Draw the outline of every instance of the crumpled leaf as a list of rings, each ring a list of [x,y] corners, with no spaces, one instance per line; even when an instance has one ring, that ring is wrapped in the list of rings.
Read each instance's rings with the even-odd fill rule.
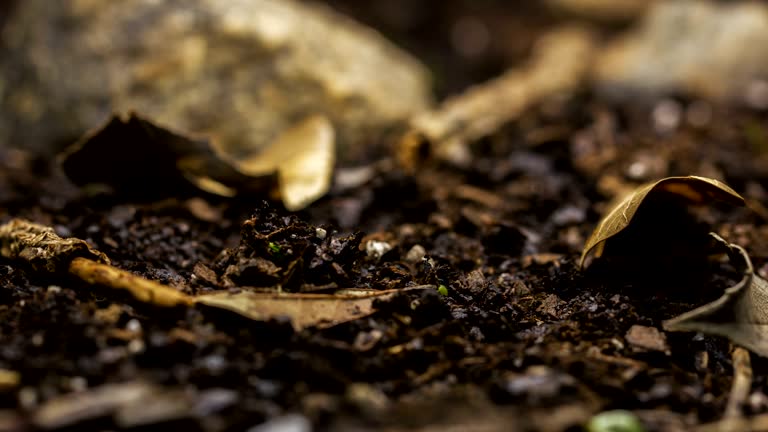
[[[768,281],[755,274],[750,258],[742,247],[728,242],[716,234],[711,233],[712,237],[727,247],[732,260],[742,260],[744,267],[743,278],[735,285],[727,289],[719,299],[664,322],[663,326],[666,331],[696,331],[725,337],[764,357],[768,357]]]
[[[335,159],[335,133],[332,123],[323,115],[313,115],[299,122],[286,130],[265,149],[243,159],[233,159],[232,162],[239,172],[249,176],[267,176],[276,172],[280,196],[286,208],[292,211],[302,209],[328,191],[331,185]]]
[[[191,298],[177,289],[138,276],[110,265],[106,255],[92,248],[83,240],[75,238],[62,239],[51,228],[21,219],[14,219],[0,226],[0,256],[26,263],[34,270],[43,272],[68,273],[89,284],[100,285],[127,292],[140,301],[163,307],[172,307],[192,304]]]
[[[134,113],[124,115],[115,115],[103,126],[89,133],[65,151],[61,158],[65,174],[77,185],[105,184],[123,193],[144,196],[177,196],[191,190],[191,186],[216,195],[231,197],[239,193],[267,193],[277,183],[280,196],[288,210],[300,210],[327,192],[330,188],[335,159],[335,137],[333,127],[328,119],[319,115],[310,116],[287,130],[265,149],[254,149],[251,155],[239,160],[226,156],[223,150],[203,139],[198,139],[172,131]]]
[[[78,257],[85,257],[100,263],[109,263],[109,259],[102,253],[92,248],[83,240],[75,238],[63,239],[54,232],[53,228],[29,222],[22,219],[14,219],[0,226],[0,256],[10,259],[24,261],[34,269],[38,271],[53,272],[66,272],[71,261]]]
[[[193,139],[158,125],[134,113],[115,115],[100,127],[88,133],[67,149],[60,157],[63,169],[68,178],[78,185],[105,184],[123,193],[145,196],[176,196],[190,190],[193,185],[208,192],[225,196],[232,196],[237,192],[227,184],[245,184],[253,179],[238,172],[227,162],[220,158],[205,140]]]
[[[298,331],[308,327],[326,328],[367,316],[375,312],[373,305],[375,300],[389,299],[400,293],[411,290],[434,288],[433,286],[421,286],[402,289],[382,290],[356,289],[342,290],[332,294],[280,293],[263,293],[248,291],[241,291],[236,293],[218,292],[200,295],[194,300],[199,304],[235,312],[253,320],[262,321],[282,317],[290,318],[293,328]]]
[[[703,204],[708,201],[721,201],[734,205],[741,206],[745,205],[744,198],[724,183],[714,179],[697,176],[688,176],[684,177],[670,177],[641,186],[626,196],[607,213],[599,223],[584,246],[579,264],[583,268],[586,260],[590,254],[597,258],[601,256],[605,246],[605,242],[629,226],[638,210],[649,196],[662,192],[670,193],[679,196],[681,200],[693,204]]]

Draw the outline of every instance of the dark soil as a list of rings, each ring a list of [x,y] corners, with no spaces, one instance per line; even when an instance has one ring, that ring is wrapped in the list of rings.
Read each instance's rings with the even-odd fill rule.
[[[368,182],[337,189],[305,211],[290,215],[276,202],[183,195],[150,202],[99,193],[83,193],[65,182],[49,155],[40,157],[0,145],[0,223],[19,216],[54,227],[60,235],[83,238],[112,259],[114,265],[192,293],[235,286],[282,286],[286,292],[323,292],[336,287],[400,288],[428,284],[447,287],[447,296],[432,290],[405,293],[384,304],[371,317],[325,329],[294,331],[286,321],[254,322],[203,309],[159,310],[64,277],[38,274],[0,258],[0,368],[21,373],[20,385],[0,390],[0,430],[36,430],[28,421],[39,405],[67,394],[111,383],[146,381],[159,386],[126,424],[111,412],[81,417],[71,430],[151,429],[161,427],[203,431],[242,430],[291,413],[302,413],[319,431],[416,430],[576,430],[596,412],[617,408],[634,410],[650,430],[679,430],[721,418],[733,376],[727,340],[688,333],[666,333],[668,351],[634,345],[627,332],[636,325],[661,329],[661,322],[712,299],[732,281],[730,268],[722,264],[657,263],[653,257],[677,239],[661,218],[622,267],[598,261],[585,272],[577,268],[582,246],[617,188],[667,176],[696,174],[722,179],[752,202],[757,211],[711,208],[698,215],[704,224],[747,249],[761,273],[768,268],[768,230],[765,223],[768,173],[766,112],[714,106],[684,97],[647,103],[607,104],[585,90],[569,99],[550,102],[526,113],[519,121],[472,147],[472,164],[464,169],[430,162],[413,177],[374,159],[362,162],[375,173]],[[511,9],[503,2],[444,2],[436,9],[428,2],[379,2],[377,7],[341,0],[335,6],[377,27],[436,68],[438,93],[448,94],[493,75],[526,56],[534,37],[555,20],[540,11]],[[465,59],[450,46],[450,24],[467,15],[486,23],[493,38],[490,47],[477,58]],[[766,362],[753,355],[755,381],[746,414],[768,411]],[[681,114],[672,128],[652,114],[661,102]],[[394,247],[378,259],[365,252],[370,241],[383,241]],[[427,252],[423,259],[410,251],[418,245]],[[712,114],[704,122],[697,114],[704,107]],[[316,233],[318,226],[328,231],[323,240]]]

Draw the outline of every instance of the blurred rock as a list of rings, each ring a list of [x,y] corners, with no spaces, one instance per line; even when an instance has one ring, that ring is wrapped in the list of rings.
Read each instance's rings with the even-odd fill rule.
[[[41,151],[68,143],[87,130],[103,123],[112,112],[136,111],[168,128],[209,138],[229,156],[251,155],[254,149],[265,147],[286,128],[308,114],[323,114],[333,122],[344,155],[350,159],[363,141],[370,142],[370,135],[429,105],[429,85],[426,70],[415,60],[371,30],[323,6],[288,0],[237,0],[221,2],[215,0],[106,2],[92,1],[52,2],[35,0],[20,2],[2,34],[3,54],[0,58],[0,141]]]
[[[768,51],[758,48],[768,45],[768,5],[758,2],[717,2],[701,0],[682,0],[665,2],[654,2],[639,28],[610,44],[600,55],[593,70],[597,86],[611,96],[624,98],[640,93],[673,93],[684,92],[707,98],[738,100],[754,98],[753,81],[768,77]]]

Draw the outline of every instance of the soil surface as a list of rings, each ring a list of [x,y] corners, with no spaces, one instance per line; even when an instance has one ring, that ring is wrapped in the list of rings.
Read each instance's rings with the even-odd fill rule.
[[[60,275],[42,275],[0,257],[0,369],[19,373],[19,384],[0,387],[0,430],[97,430],[174,428],[205,431],[246,430],[269,420],[271,427],[252,431],[305,431],[309,421],[317,431],[578,430],[594,413],[617,408],[632,410],[650,431],[682,430],[723,417],[733,374],[728,340],[691,333],[661,333],[661,322],[715,298],[734,278],[728,264],[695,265],[686,260],[658,263],[655,256],[683,236],[673,217],[659,216],[635,248],[628,263],[595,262],[586,272],[578,268],[582,246],[616,191],[662,177],[694,174],[722,179],[751,202],[755,210],[708,208],[698,214],[699,223],[747,249],[761,275],[768,270],[767,190],[768,168],[767,112],[721,107],[682,97],[640,103],[608,104],[585,90],[572,97],[542,104],[493,136],[472,145],[471,165],[462,168],[434,162],[410,176],[376,156],[359,162],[370,175],[366,181],[342,185],[305,211],[289,214],[276,202],[188,195],[148,201],[74,188],[62,177],[51,155],[36,156],[0,145],[0,223],[20,216],[55,228],[59,235],[82,238],[111,258],[113,265],[193,294],[236,286],[269,287],[280,284],[288,292],[319,292],[352,287],[389,289],[432,284],[446,289],[406,292],[378,305],[372,316],[329,328],[295,331],[285,319],[257,322],[202,308],[158,309]],[[417,2],[403,1],[368,3],[337,1],[334,6],[379,29],[435,69],[437,93],[444,96],[495,75],[526,56],[534,39],[556,19],[539,11],[511,9],[503,2]],[[482,53],[468,57],[451,44],[452,23],[468,17],[484,22],[492,40]],[[768,411],[768,364],[755,355],[753,393],[743,411],[749,415]],[[119,403],[133,392],[144,392],[141,409]],[[392,247],[380,256],[368,250],[378,241]],[[92,395],[73,402],[68,394]]]

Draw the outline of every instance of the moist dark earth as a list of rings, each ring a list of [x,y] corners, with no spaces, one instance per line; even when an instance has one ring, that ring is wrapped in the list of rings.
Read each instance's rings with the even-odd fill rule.
[[[471,145],[472,163],[461,168],[429,160],[415,175],[401,171],[383,149],[375,149],[355,166],[368,170],[367,181],[336,185],[328,195],[302,212],[287,213],[279,202],[256,197],[231,199],[189,194],[151,201],[71,187],[56,166],[55,153],[36,155],[6,146],[0,147],[0,223],[19,216],[54,228],[60,236],[81,238],[109,256],[115,266],[194,294],[219,289],[280,286],[287,292],[320,292],[353,287],[388,289],[430,285],[447,288],[407,292],[376,304],[376,314],[329,328],[294,330],[286,319],[257,322],[202,308],[159,309],[61,275],[42,275],[0,257],[0,368],[20,373],[20,384],[0,388],[0,430],[36,430],[40,428],[227,431],[246,430],[274,418],[300,425],[299,413],[319,431],[516,430],[578,430],[594,413],[619,408],[634,411],[649,430],[680,430],[722,418],[733,377],[729,341],[693,333],[652,334],[650,346],[629,329],[661,328],[663,321],[716,298],[734,279],[728,264],[693,265],[687,260],[658,260],[671,243],[686,240],[675,218],[657,217],[638,245],[625,245],[632,259],[619,263],[598,260],[584,272],[578,267],[582,246],[616,191],[668,176],[701,175],[723,180],[746,198],[751,209],[706,207],[682,227],[706,227],[745,247],[762,275],[768,270],[767,210],[768,144],[764,111],[737,107],[723,107],[684,97],[610,104],[585,89],[570,97],[541,104],[495,134]],[[428,2],[395,2],[379,9],[348,1],[333,5],[377,28],[430,65],[437,76],[436,93],[446,95],[493,76],[526,55],[535,37],[555,19],[533,10],[509,10],[499,2],[447,2],[439,8],[428,8]],[[139,382],[153,385],[142,409],[120,417],[112,411],[70,418],[52,416],[48,426],[29,423],[41,405],[73,392],[122,392]],[[487,21],[494,41],[481,57],[466,59],[450,48],[450,22],[467,13]],[[766,362],[753,354],[754,390],[743,410],[747,416],[768,411]],[[373,241],[393,246],[380,257],[366,251]],[[672,125],[658,113],[671,110],[678,115]]]

